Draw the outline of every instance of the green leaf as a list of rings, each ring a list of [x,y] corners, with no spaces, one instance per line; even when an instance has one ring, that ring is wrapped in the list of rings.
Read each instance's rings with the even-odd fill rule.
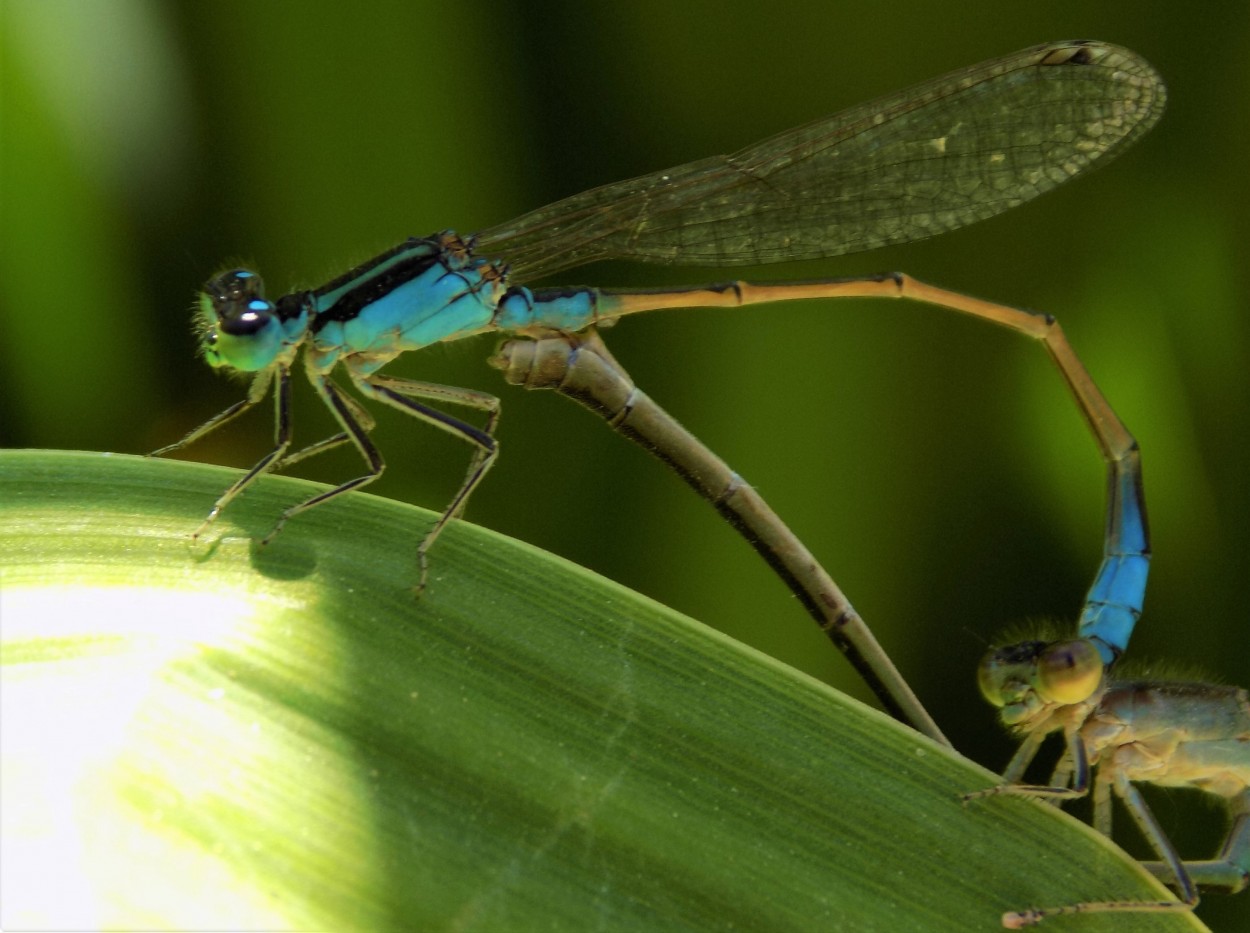
[[[960,804],[959,794],[993,784],[993,775],[866,707],[677,613],[546,553],[458,521],[433,550],[429,590],[415,601],[414,549],[430,513],[358,493],[300,516],[269,546],[256,545],[283,507],[322,487],[287,479],[265,479],[232,506],[198,543],[188,536],[235,474],[224,469],[115,455],[12,451],[0,453],[5,927],[530,930],[535,929],[994,930],[1004,910],[1090,899],[1162,897],[1162,889],[1116,847],[1052,807],[1005,797]],[[1085,916],[1052,924],[1090,930],[1202,929],[1192,916]]]

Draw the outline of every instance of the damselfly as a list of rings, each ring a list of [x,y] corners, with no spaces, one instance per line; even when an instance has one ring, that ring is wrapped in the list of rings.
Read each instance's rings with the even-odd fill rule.
[[[388,376],[379,371],[398,355],[439,342],[499,331],[535,338],[574,332],[639,311],[685,307],[723,307],[824,297],[950,295],[902,275],[769,284],[733,282],[674,289],[529,288],[517,283],[610,257],[670,264],[728,266],[827,257],[925,238],[996,215],[1112,158],[1147,131],[1161,116],[1166,92],[1151,66],[1128,50],[1097,42],[1079,41],[1040,46],[983,63],[773,137],[728,156],[717,156],[576,195],[466,239],[450,231],[409,240],[322,286],[267,300],[258,274],[237,268],[212,278],[200,295],[197,318],[203,353],[212,366],[256,374],[246,397],[155,455],[176,451],[256,406],[273,390],[276,410],[274,447],[220,496],[195,534],[199,536],[232,500],[260,476],[349,441],[367,463],[367,473],[285,510],[264,540],[271,540],[291,517],[378,478],[385,462],[369,436],[374,420],[332,377],[339,366],[360,394],[463,438],[475,450],[465,480],[416,549],[419,590],[427,582],[427,552],[447,523],[461,511],[497,456],[498,399],[485,393]],[[342,428],[342,432],[291,454],[290,376],[301,349],[307,378]],[[433,407],[428,402],[457,405],[485,413],[480,429]],[[1116,616],[1125,640],[1136,610],[1113,602],[1096,614]],[[1050,331],[1054,323],[1038,316],[1030,326]],[[991,319],[999,306],[962,299],[985,307]]]
[[[982,692],[1000,711],[1001,720],[1024,739],[1004,773],[1005,784],[968,797],[1009,794],[1061,801],[1093,794],[1094,827],[1110,837],[1112,794],[1120,799],[1161,861],[1145,865],[1180,895],[1181,901],[1101,901],[1012,911],[1003,915],[1004,926],[1017,929],[1056,916],[1087,912],[1188,910],[1197,905],[1199,888],[1233,894],[1250,886],[1250,694],[1238,687],[1192,682],[1115,679],[1096,636],[1080,635],[1074,639],[1025,641],[989,652],[978,673]],[[1173,788],[1193,788],[1226,802],[1232,822],[1219,852],[1212,860],[1183,861],[1142,795],[1137,783]],[[1061,731],[1065,741],[1065,752],[1047,785],[1019,784],[1047,735]]]

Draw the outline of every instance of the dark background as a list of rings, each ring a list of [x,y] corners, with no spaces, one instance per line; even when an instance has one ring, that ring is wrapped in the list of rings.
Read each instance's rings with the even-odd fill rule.
[[[246,261],[265,274],[272,294],[321,282],[411,234],[482,228],[581,189],[727,150],[889,91],[1044,40],[1102,38],[1140,51],[1168,80],[1170,110],[1156,130],[1112,167],[990,221],[931,241],[825,262],[743,273],[780,279],[901,269],[956,290],[1053,313],[1143,447],[1155,558],[1146,616],[1129,654],[1171,660],[1222,680],[1250,684],[1246,634],[1250,541],[1250,332],[1246,263],[1250,21],[1245,3],[927,2],[528,2],[484,4],[293,2],[86,2],[7,0],[3,10],[3,213],[0,223],[0,423],[3,445],[143,452],[169,442],[240,397],[243,389],[198,362],[188,322],[193,291],[222,264]],[[977,696],[972,672],[985,644],[1005,624],[1032,618],[1074,619],[1100,556],[1105,480],[1094,446],[1041,348],[1005,332],[928,308],[864,302],[676,312],[629,320],[607,336],[638,382],[755,485],[825,562],[960,749],[997,768],[1011,747]],[[860,696],[864,690],[771,574],[714,513],[665,470],[564,399],[510,388],[484,362],[494,342],[484,337],[410,355],[390,371],[495,392],[504,399],[500,463],[471,503],[469,518],[580,562]],[[392,468],[372,492],[436,508],[445,502],[465,468],[464,445],[383,412],[376,436]],[[247,466],[264,450],[271,425],[260,414],[189,451],[204,461]],[[611,285],[703,282],[723,272],[617,266],[574,270],[560,281]],[[299,438],[320,437],[329,419],[306,393],[297,394]],[[303,475],[335,481],[360,471],[349,452],[309,464]],[[1247,917],[1245,896],[1205,914],[1216,925]],[[1181,844],[1209,848],[1210,830]]]

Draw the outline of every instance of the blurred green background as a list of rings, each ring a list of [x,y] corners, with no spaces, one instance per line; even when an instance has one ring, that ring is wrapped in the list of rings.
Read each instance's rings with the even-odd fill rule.
[[[1250,11],[1244,3],[1056,2],[1034,4],[905,2],[521,2],[453,7],[426,2],[6,0],[1,7],[0,440],[5,445],[143,452],[169,442],[242,396],[243,386],[214,375],[196,359],[187,313],[196,287],[225,264],[245,261],[265,274],[271,294],[319,283],[409,235],[482,228],[581,189],[723,151],[926,78],[1046,40],[1095,37],[1137,49],[1166,76],[1170,109],[1158,128],[1120,161],[1037,202],[940,239],[827,262],[742,272],[757,279],[901,270],[960,291],[1053,313],[1143,447],[1156,558],[1145,618],[1131,653],[1197,667],[1222,680],[1250,684],[1244,581],[1250,577],[1250,320],[1245,256],[1250,119]],[[839,580],[959,748],[997,768],[1011,748],[976,695],[973,666],[1002,625],[1035,617],[1073,618],[1100,557],[1105,478],[1095,448],[1040,346],[924,306],[862,302],[660,314],[629,320],[606,336],[637,382],[756,485]],[[471,505],[469,519],[535,543],[606,574],[862,697],[857,680],[753,553],[671,474],[563,398],[510,388],[484,362],[494,343],[487,338],[432,349],[396,363],[392,372],[491,391],[503,397],[502,459]],[[376,435],[391,469],[371,491],[431,507],[442,507],[465,469],[464,445],[383,412]],[[194,459],[244,466],[265,450],[271,424],[260,414],[187,452]],[[724,273],[616,265],[574,270],[562,283],[645,284],[715,280]],[[306,392],[297,395],[297,440],[322,436],[329,419]],[[301,474],[330,482],[359,472],[347,452],[308,464]]]

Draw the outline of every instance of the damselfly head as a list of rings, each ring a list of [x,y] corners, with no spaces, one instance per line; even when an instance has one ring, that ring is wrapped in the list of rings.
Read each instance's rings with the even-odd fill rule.
[[[236,269],[219,274],[209,281],[199,295],[197,322],[202,352],[209,364],[215,368],[223,367],[246,372],[260,371],[272,364],[284,347],[284,328],[273,303],[264,298],[264,286],[260,276],[245,269]]]
[[[1027,641],[991,650],[983,659],[978,669],[978,684],[985,699],[1000,710],[1000,716],[1005,724],[1014,726],[1026,724],[1040,713],[1052,710],[1056,707],[1086,702],[1098,692],[1104,681],[1104,666],[1097,648],[1090,639],[1077,638],[1054,642]]]

